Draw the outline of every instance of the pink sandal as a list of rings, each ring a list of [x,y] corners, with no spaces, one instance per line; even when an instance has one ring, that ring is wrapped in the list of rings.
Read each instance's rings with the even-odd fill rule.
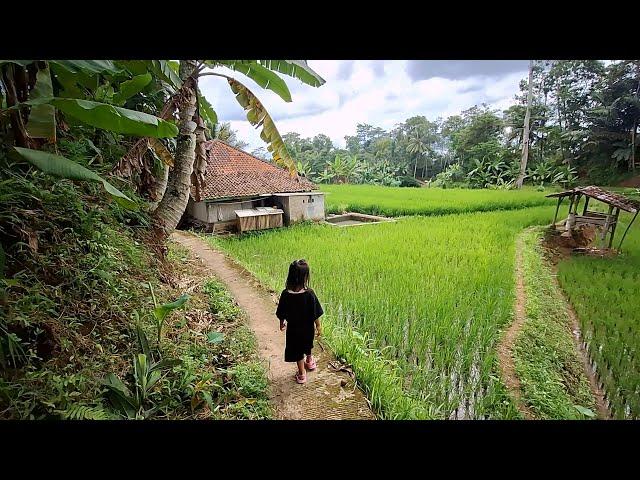
[[[314,371],[317,367],[317,363],[316,362],[313,358],[311,362],[307,362],[305,359],[305,368],[310,371]]]
[[[298,372],[296,372],[295,377],[296,381],[298,384],[302,384],[306,383],[307,379],[306,380],[306,375],[302,376],[300,376]]]

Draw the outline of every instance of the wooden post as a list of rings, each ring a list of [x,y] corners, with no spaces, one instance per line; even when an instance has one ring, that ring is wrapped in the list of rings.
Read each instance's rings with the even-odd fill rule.
[[[573,227],[572,222],[572,210],[574,203],[576,195],[572,194],[570,198],[569,212],[568,215],[567,219],[565,223],[565,230],[567,231],[571,231]]]
[[[600,236],[600,243],[603,248],[606,240],[606,236],[610,227],[611,223],[612,212],[614,207],[613,206],[609,206],[609,208],[603,229],[603,230]]]
[[[636,211],[636,212],[630,223],[628,225],[619,244],[618,250],[621,251],[621,246],[631,226],[634,222],[638,215],[639,211]]]
[[[611,230],[609,243],[607,248],[611,248],[613,243],[615,231],[618,223],[619,214],[620,212],[620,208],[617,208],[616,211],[615,216],[614,223]]]
[[[563,197],[558,197],[558,201],[557,206],[555,213],[554,219],[552,225],[555,228],[556,223],[559,210],[559,208],[563,199]]]
[[[588,205],[589,203],[590,197],[585,197],[585,203],[583,211],[583,216],[585,216],[587,212]]]
[[[576,201],[574,207],[574,214],[578,215],[577,214],[578,209],[582,194],[580,193],[578,193],[576,197]]]

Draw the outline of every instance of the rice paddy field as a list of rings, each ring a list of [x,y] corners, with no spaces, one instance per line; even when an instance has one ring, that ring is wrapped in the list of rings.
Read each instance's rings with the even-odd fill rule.
[[[523,398],[538,418],[588,418],[595,408],[571,341],[571,330],[559,312],[562,301],[536,245],[539,229],[522,232],[530,226],[549,225],[555,211],[554,202],[535,189],[512,191],[377,187],[358,185],[327,185],[327,212],[349,211],[398,217],[397,221],[341,228],[325,224],[308,224],[229,237],[204,237],[214,246],[226,252],[268,288],[279,293],[283,288],[289,262],[299,257],[309,260],[312,273],[311,283],[325,307],[324,338],[339,358],[352,365],[378,416],[397,419],[501,419],[522,418],[500,378],[496,348],[506,327],[513,321],[515,288],[515,239],[525,238],[526,323],[516,346],[516,371],[522,384]],[[631,229],[619,258],[570,257],[558,264],[558,278],[579,317],[585,341],[616,418],[640,418],[640,341],[636,333],[640,322],[640,223]],[[618,241],[630,217],[623,214],[618,231]]]
[[[327,213],[340,213],[346,211],[376,215],[394,216],[411,215],[441,215],[445,214],[517,209],[536,206],[554,205],[556,201],[544,197],[550,190],[540,192],[534,188],[528,187],[518,190],[456,189],[426,188],[408,188],[365,185],[322,185],[321,190],[327,193],[325,202]]]
[[[623,253],[616,258],[572,257],[559,264],[559,279],[580,319],[582,330],[597,371],[604,386],[615,418],[640,419],[640,339],[637,333],[640,326],[640,223],[636,220],[622,246]],[[632,216],[625,214],[621,216],[621,224],[618,229],[615,247]]]
[[[325,336],[336,354],[352,364],[379,416],[385,418],[519,418],[519,414],[498,377],[496,346],[502,331],[512,320],[515,290],[514,265],[514,239],[523,229],[531,225],[549,224],[555,208],[543,206],[505,212],[489,212],[428,217],[414,216],[399,218],[397,222],[373,224],[342,228],[326,225],[308,224],[228,238],[207,237],[208,241],[227,252],[268,287],[278,292],[282,290],[289,263],[296,258],[305,258],[310,263],[312,274],[311,284],[325,307]],[[410,196],[414,189],[403,189]],[[412,201],[408,199],[404,201],[408,208]],[[462,202],[468,205],[468,196]]]

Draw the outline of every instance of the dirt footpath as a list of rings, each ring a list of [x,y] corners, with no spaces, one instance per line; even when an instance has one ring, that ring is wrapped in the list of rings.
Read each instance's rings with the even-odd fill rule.
[[[502,379],[515,402],[516,406],[525,419],[532,419],[534,416],[530,409],[522,402],[520,381],[515,371],[515,366],[513,356],[514,345],[519,334],[526,320],[525,307],[526,297],[524,281],[522,269],[523,267],[522,250],[523,248],[521,235],[517,237],[515,247],[516,263],[515,261],[516,274],[516,289],[515,318],[504,334],[501,341],[498,346],[497,350]]]
[[[318,364],[317,371],[307,373],[307,383],[301,386],[295,382],[294,375],[297,369],[294,364],[284,362],[284,350],[285,334],[279,330],[279,323],[275,315],[276,305],[273,298],[259,286],[253,277],[225,257],[222,253],[211,248],[200,238],[187,232],[177,231],[172,234],[171,239],[190,249],[197,257],[201,259],[208,270],[225,284],[241,308],[246,312],[249,324],[256,336],[260,355],[269,364],[269,377],[271,385],[271,398],[276,410],[277,419],[374,419],[365,396],[355,385],[348,373],[337,371],[329,365],[331,361],[337,366],[336,358],[327,350],[323,350],[317,341],[313,352]]]

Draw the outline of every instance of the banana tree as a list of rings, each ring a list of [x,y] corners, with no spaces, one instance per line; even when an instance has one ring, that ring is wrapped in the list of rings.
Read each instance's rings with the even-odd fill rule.
[[[341,155],[336,155],[333,160],[327,164],[329,170],[333,175],[333,179],[338,183],[347,183],[347,173],[348,167],[347,162]]]
[[[303,162],[297,161],[296,164],[296,169],[299,174],[303,176],[308,178],[312,173],[312,170],[309,162],[307,161]]]
[[[537,164],[535,168],[529,170],[528,174],[532,179],[536,183],[542,185],[552,179],[554,168],[553,164],[548,161],[544,161]]]
[[[178,127],[180,132],[177,143],[173,170],[170,172],[164,197],[154,212],[154,223],[159,236],[165,237],[176,227],[186,208],[188,202],[191,185],[195,186],[196,200],[200,200],[200,193],[204,186],[206,171],[206,156],[200,146],[206,139],[204,133],[204,121],[217,122],[217,116],[214,109],[199,92],[198,79],[204,76],[213,76],[226,80],[236,99],[246,112],[247,120],[256,128],[261,128],[260,136],[267,144],[267,148],[276,164],[288,169],[293,178],[297,178],[295,161],[291,157],[271,117],[254,93],[236,78],[218,70],[223,67],[240,73],[251,79],[263,88],[271,90],[287,102],[291,102],[291,95],[286,83],[277,73],[281,73],[295,78],[308,85],[318,87],[326,82],[302,60],[180,60],[178,75],[181,83],[179,87],[180,97],[178,112]]]
[[[333,172],[326,168],[325,169],[324,171],[318,173],[317,178],[318,182],[320,183],[327,184],[331,183],[335,175]]]
[[[568,165],[562,165],[557,167],[552,181],[561,185],[564,187],[571,187],[576,183],[577,179],[577,171],[575,168]]]
[[[172,167],[166,176],[166,189],[154,213],[156,228],[164,236],[174,229],[186,208],[191,184],[195,184],[197,196],[204,185],[206,166],[205,153],[201,146],[205,139],[206,124],[217,124],[217,113],[198,89],[198,78],[205,75],[214,75],[227,81],[237,100],[246,111],[248,121],[257,128],[262,128],[260,136],[267,144],[275,163],[288,169],[297,178],[295,166],[270,115],[251,90],[235,78],[215,70],[222,66],[241,73],[262,87],[273,91],[286,101],[291,101],[291,95],[285,82],[276,72],[293,77],[311,86],[321,86],[325,81],[302,60],[185,60],[178,62],[156,60],[146,61],[75,60],[52,61],[13,60],[0,62],[2,86],[0,104],[7,107],[2,114],[8,118],[16,147],[37,151],[47,143],[55,143],[57,122],[71,118],[82,123],[113,132],[141,137],[114,169],[119,174],[135,169],[142,170],[142,156],[151,149],[155,158]],[[24,151],[14,151],[17,155],[37,166],[47,165],[48,173],[71,178],[100,181],[117,200],[131,207],[133,202],[101,177],[75,167],[71,161],[57,156],[42,157],[33,153],[25,157]],[[147,87],[152,78],[163,87],[155,90],[165,102],[164,107],[157,110],[154,115],[123,107],[124,103]],[[148,110],[151,94],[139,95],[137,108]],[[173,154],[160,139],[177,137]],[[38,162],[31,161],[38,156]]]
[[[160,72],[168,67],[159,61],[149,62],[145,73],[134,73],[124,66],[109,60],[0,60],[1,81],[3,98],[1,103],[7,107],[2,112],[2,118],[9,120],[14,147],[10,153],[52,175],[71,179],[101,182],[108,193],[126,208],[136,208],[136,203],[96,173],[64,157],[42,151],[46,144],[56,144],[58,123],[63,121],[79,123],[118,134],[149,137],[156,139],[174,137],[179,131],[172,122],[148,113],[124,107],[128,100],[143,90],[152,80],[152,72]]]

